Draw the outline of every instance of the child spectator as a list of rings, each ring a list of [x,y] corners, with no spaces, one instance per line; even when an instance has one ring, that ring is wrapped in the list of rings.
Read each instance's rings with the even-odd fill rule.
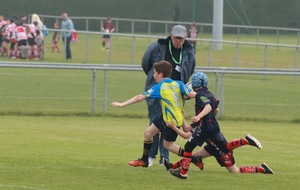
[[[197,33],[197,28],[196,23],[193,23],[188,33],[188,38],[190,38],[189,43],[190,41],[190,44],[194,47],[195,53],[196,51],[197,35],[198,31]]]
[[[54,53],[56,48],[59,54],[60,53],[60,49],[58,45],[59,38],[60,34],[59,31],[55,31],[53,35],[52,42],[52,53],[53,51]],[[54,22],[54,29],[60,29],[60,25],[57,21],[55,24]]]

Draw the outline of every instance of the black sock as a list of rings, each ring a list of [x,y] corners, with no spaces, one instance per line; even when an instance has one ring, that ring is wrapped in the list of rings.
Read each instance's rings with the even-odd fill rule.
[[[102,46],[104,47],[105,46],[105,42],[102,42]]]
[[[148,161],[149,153],[153,143],[153,141],[144,141],[143,156],[142,154],[141,160],[143,160],[143,161],[148,163]]]
[[[191,161],[191,162],[195,164],[195,163],[202,162],[202,157],[198,156],[192,156]]]
[[[178,152],[178,156],[183,157],[184,155],[184,149],[180,147]]]

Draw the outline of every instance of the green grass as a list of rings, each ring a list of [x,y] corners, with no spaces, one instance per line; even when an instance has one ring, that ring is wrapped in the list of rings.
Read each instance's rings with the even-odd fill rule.
[[[6,69],[2,68],[0,71],[0,114],[5,115],[83,115],[91,114],[92,104],[92,71],[66,70],[30,69]],[[272,76],[226,75],[225,80],[224,115],[231,118],[256,119],[264,120],[297,121],[299,117],[300,106],[298,102],[298,94],[300,94],[299,83],[294,77]],[[142,103],[130,106],[130,109],[116,109],[108,105],[114,100],[123,101],[131,97],[144,91],[144,86],[145,76],[143,72],[129,71],[124,72],[116,71],[111,71],[107,73],[107,114],[116,116],[147,117],[146,103]],[[96,100],[96,114],[103,114],[103,71],[98,71],[96,85],[97,85]],[[185,109],[188,116],[194,114],[193,107],[194,100],[191,100],[186,103]],[[209,73],[209,88],[215,93],[214,75]],[[220,98],[221,91],[220,84],[221,79],[219,77],[219,92],[216,96]]]
[[[0,116],[1,139],[0,148],[1,155],[0,160],[0,189],[97,189],[128,189],[132,190],[147,189],[200,189],[239,189],[243,190],[262,189],[296,189],[300,186],[299,177],[299,153],[298,149],[300,130],[299,126],[295,124],[278,123],[221,121],[220,124],[224,134],[229,139],[239,138],[250,132],[262,141],[263,149],[259,150],[249,147],[244,147],[235,151],[236,162],[238,166],[249,165],[257,165],[265,162],[275,171],[275,175],[263,175],[259,174],[247,175],[230,174],[223,168],[219,167],[213,158],[205,158],[205,170],[201,172],[192,165],[187,181],[177,180],[156,163],[149,169],[141,168],[128,167],[127,162],[140,156],[142,151],[143,132],[147,126],[148,119],[116,119],[104,117],[32,117]],[[178,137],[178,144],[183,146],[186,141]],[[171,161],[175,161],[180,158],[172,154]]]

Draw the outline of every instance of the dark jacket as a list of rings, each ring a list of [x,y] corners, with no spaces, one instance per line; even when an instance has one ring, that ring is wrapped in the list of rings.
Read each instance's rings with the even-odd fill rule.
[[[149,46],[142,59],[142,67],[144,71],[147,76],[145,87],[145,92],[149,89],[156,83],[153,77],[154,72],[154,68],[153,65],[157,62],[164,60],[169,40],[171,40],[169,36],[168,38],[164,39],[160,39]],[[190,43],[186,40],[183,45],[182,63],[181,66],[181,81],[186,84],[189,80],[194,71],[195,65],[195,57],[194,50]]]

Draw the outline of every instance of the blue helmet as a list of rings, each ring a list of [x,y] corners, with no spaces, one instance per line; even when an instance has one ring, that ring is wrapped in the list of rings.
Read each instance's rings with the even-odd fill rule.
[[[208,79],[205,73],[201,72],[196,72],[192,77],[192,88],[195,89],[193,88],[203,87],[207,87],[208,85]]]

